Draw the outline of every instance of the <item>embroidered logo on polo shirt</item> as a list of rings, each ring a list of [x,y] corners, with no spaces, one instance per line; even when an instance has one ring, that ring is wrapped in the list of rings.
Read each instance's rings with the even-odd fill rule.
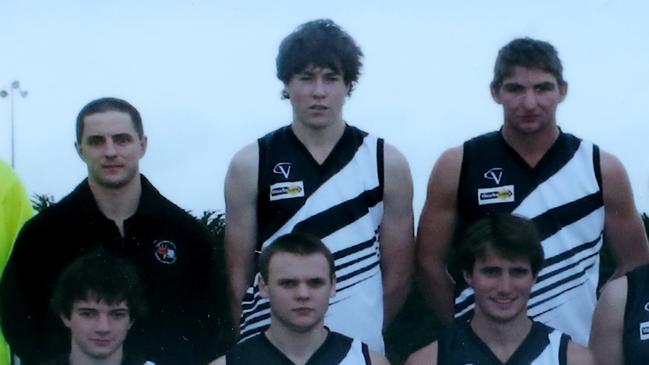
[[[649,312],[649,302],[647,302],[646,304],[645,302],[644,309],[645,311]]]
[[[640,329],[639,327],[640,333],[640,340],[644,341],[649,339],[649,321],[645,322],[640,323]]]
[[[503,203],[514,202],[515,200],[514,189],[514,185],[506,185],[500,187],[490,188],[486,188],[478,189],[478,204],[483,205]]]
[[[155,250],[154,254],[157,260],[165,264],[171,264],[175,263],[177,259],[176,252],[176,247],[173,242],[166,240],[161,241],[155,241]]]
[[[293,182],[284,182],[276,183],[270,186],[270,201],[274,201],[278,200],[294,198],[303,197],[305,196],[304,191],[303,181],[297,181]]]
[[[273,173],[283,175],[285,179],[288,179],[290,174],[291,168],[291,163],[289,162],[280,162],[275,165],[273,169]]]
[[[489,179],[487,180],[492,180],[497,184],[499,184],[503,174],[503,169],[499,167],[495,167],[490,169],[483,174],[484,178]]]

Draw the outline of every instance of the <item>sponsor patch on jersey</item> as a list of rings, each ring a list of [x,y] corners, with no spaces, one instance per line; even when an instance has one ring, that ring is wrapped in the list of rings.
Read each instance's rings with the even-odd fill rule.
[[[503,203],[514,202],[515,200],[514,189],[514,185],[507,185],[499,187],[478,189],[478,201],[479,205],[483,205]]]
[[[293,182],[284,182],[276,183],[270,186],[270,201],[274,201],[279,200],[286,199],[303,197],[305,196],[304,191],[303,181],[297,181]]]
[[[162,240],[164,241],[159,241],[155,242],[155,249],[154,254],[157,260],[162,263],[167,264],[171,264],[175,263],[177,259],[176,252],[176,247],[173,242],[166,240]]]
[[[648,340],[649,338],[649,321],[645,322],[640,323],[639,327],[640,333],[640,340]]]

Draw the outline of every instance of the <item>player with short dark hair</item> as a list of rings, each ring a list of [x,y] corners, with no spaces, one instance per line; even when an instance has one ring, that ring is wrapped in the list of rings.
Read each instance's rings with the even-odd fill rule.
[[[44,365],[90,365],[94,364],[111,365],[131,365],[152,364],[139,355],[124,351],[123,344],[133,323],[146,314],[146,306],[143,289],[136,268],[126,260],[100,250],[83,255],[76,259],[62,273],[56,284],[50,306],[70,331],[70,351],[48,362]]]
[[[449,324],[454,316],[469,316],[474,307],[472,290],[464,281],[461,269],[447,260],[457,246],[454,238],[475,220],[497,213],[511,213],[530,218],[536,225],[543,243],[545,261],[528,303],[528,313],[532,318],[564,332],[583,345],[587,343],[595,304],[599,274],[600,252],[605,238],[617,265],[614,278],[638,265],[649,261],[649,250],[643,225],[635,206],[628,176],[620,161],[594,144],[562,131],[557,124],[556,115],[557,108],[567,95],[568,85],[562,74],[563,68],[556,49],[548,42],[522,37],[505,45],[498,54],[490,87],[492,99],[503,107],[503,123],[500,130],[478,136],[444,152],[438,160],[429,179],[427,197],[420,219],[417,238],[417,258],[418,278],[424,297],[441,320]]]
[[[330,300],[336,293],[336,281],[331,253],[324,244],[315,236],[303,233],[291,233],[279,237],[270,245],[263,250],[260,256],[260,272],[259,287],[262,296],[270,301],[271,319],[269,328],[238,344],[224,356],[213,361],[210,365],[257,365],[322,364],[332,365],[361,364],[388,364],[386,358],[380,354],[369,350],[365,343],[328,329],[324,323]]]
[[[240,319],[240,336],[244,339],[264,330],[269,324],[271,314],[265,299],[259,295],[254,267],[255,254],[270,245],[278,237],[289,232],[305,232],[317,235],[333,253],[336,261],[339,292],[343,290],[345,299],[333,303],[325,320],[332,329],[364,341],[377,351],[384,351],[382,331],[396,314],[409,292],[413,255],[412,180],[407,162],[400,152],[379,138],[347,124],[343,118],[343,107],[359,77],[362,52],[352,37],[330,19],[319,19],[302,24],[282,41],[277,58],[277,75],[284,85],[282,95],[291,102],[293,115],[291,124],[268,134],[244,148],[233,157],[225,181],[226,218],[225,241],[227,264],[230,282],[230,303],[233,321]]]
[[[464,278],[474,290],[475,310],[470,318],[457,320],[451,328],[442,332],[438,340],[411,355],[406,364],[417,365],[514,364],[541,365],[591,365],[595,363],[589,350],[571,341],[569,336],[538,322],[531,320],[527,315],[527,303],[532,287],[538,276],[539,265],[543,259],[543,252],[538,234],[533,223],[526,219],[508,214],[495,214],[477,221],[466,230],[459,244],[459,256],[462,261]]]

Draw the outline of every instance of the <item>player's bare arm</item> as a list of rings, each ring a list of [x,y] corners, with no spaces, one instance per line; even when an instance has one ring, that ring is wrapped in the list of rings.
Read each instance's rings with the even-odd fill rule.
[[[569,341],[567,349],[567,365],[595,365],[595,361],[593,355],[589,349],[578,344],[572,341]],[[607,364],[613,364],[612,362]]]
[[[384,191],[383,195],[384,211],[380,230],[381,258],[381,266],[383,278],[384,298],[384,326],[387,327],[398,311],[409,293],[414,261],[414,236],[412,202],[413,194],[412,180],[409,166],[404,156],[393,146],[385,144],[384,149]]]
[[[228,292],[232,323],[239,323],[241,312],[241,301],[246,290],[251,281],[254,270],[254,251],[256,244],[256,210],[258,163],[258,145],[254,143],[245,147],[233,157],[226,176],[225,189],[226,214],[225,219],[225,240],[226,262],[229,281]]]
[[[386,357],[382,354],[370,350],[369,353],[370,358],[371,362],[372,365],[390,365],[390,364]]]
[[[405,364],[406,365],[437,365],[437,353],[438,349],[437,340],[421,349],[410,355]]]
[[[608,282],[603,289],[594,313],[590,336],[589,347],[593,353],[598,364],[622,364],[623,360],[623,331],[624,313],[626,304],[628,287],[627,282],[627,277],[624,276]]]
[[[649,262],[649,247],[647,243],[647,238],[641,218],[635,206],[631,187],[628,176],[622,164],[615,156],[602,151],[601,156],[602,187],[605,210],[605,241],[609,246],[617,265],[612,278],[619,277],[639,265]]]
[[[421,215],[418,228],[416,250],[417,279],[423,296],[440,320],[447,324],[451,324],[454,312],[453,303],[454,284],[446,268],[447,259],[457,220],[457,195],[463,152],[461,147],[455,147],[444,152],[438,160],[433,168],[428,184],[426,201]]]

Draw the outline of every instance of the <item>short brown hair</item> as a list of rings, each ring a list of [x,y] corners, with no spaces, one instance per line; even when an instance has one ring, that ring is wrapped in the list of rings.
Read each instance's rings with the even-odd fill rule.
[[[131,320],[144,316],[147,311],[143,288],[137,270],[133,264],[125,258],[119,257],[109,253],[102,249],[98,249],[77,258],[62,272],[56,284],[51,301],[51,308],[58,314],[70,319],[72,308],[75,302],[82,300],[92,300],[103,301],[110,305],[117,304],[126,300]]]
[[[323,255],[327,260],[330,272],[330,277],[332,281],[335,277],[335,268],[333,255],[327,247],[319,238],[314,235],[306,233],[290,233],[279,237],[268,246],[261,251],[258,262],[259,271],[266,283],[269,277],[269,264],[271,259],[276,253],[283,252],[303,256],[317,254]]]
[[[544,259],[544,254],[539,235],[534,223],[530,220],[519,216],[508,214],[494,214],[481,219],[472,224],[462,235],[456,257],[459,265],[465,272],[472,272],[476,259],[485,255],[488,247],[509,258],[518,258],[523,257],[529,260],[533,275],[536,276],[542,267]]]

